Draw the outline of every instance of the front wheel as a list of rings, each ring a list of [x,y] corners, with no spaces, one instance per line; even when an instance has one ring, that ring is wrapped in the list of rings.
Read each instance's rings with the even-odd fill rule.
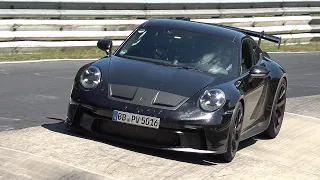
[[[241,102],[239,102],[236,107],[233,115],[232,118],[230,126],[230,129],[228,141],[227,152],[224,152],[226,153],[220,155],[223,161],[226,162],[231,162],[234,158],[238,149],[239,144],[240,140],[241,131],[243,119],[243,106]]]
[[[286,102],[286,98],[287,84],[285,79],[283,79],[279,82],[279,86],[276,92],[275,96],[274,103],[271,116],[270,122],[268,128],[262,133],[267,137],[272,139],[274,138],[279,134],[282,124],[284,116]]]

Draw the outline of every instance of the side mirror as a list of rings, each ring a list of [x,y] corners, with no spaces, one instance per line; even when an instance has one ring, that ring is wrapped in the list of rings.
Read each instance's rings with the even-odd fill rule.
[[[249,75],[250,73],[250,77],[251,79],[256,78],[265,78],[269,76],[270,71],[266,68],[262,66],[253,66],[250,70]]]
[[[112,40],[99,40],[97,43],[97,47],[101,50],[106,52],[107,56],[109,57],[111,56],[111,52],[113,43]]]

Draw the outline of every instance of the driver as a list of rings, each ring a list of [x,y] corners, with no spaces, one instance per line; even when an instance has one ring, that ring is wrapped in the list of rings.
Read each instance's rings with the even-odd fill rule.
[[[228,47],[221,46],[210,50],[212,51],[203,55],[200,60],[199,63],[201,66],[206,66],[208,70],[208,72],[216,74],[223,74],[228,75],[230,71],[231,73],[232,67],[232,59],[231,61],[232,55],[232,48]]]

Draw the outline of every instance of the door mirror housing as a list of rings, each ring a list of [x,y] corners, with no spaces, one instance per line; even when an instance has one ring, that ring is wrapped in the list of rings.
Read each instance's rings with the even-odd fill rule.
[[[250,70],[250,72],[249,73],[251,78],[265,78],[269,76],[270,71],[266,68],[262,66],[253,66]]]
[[[101,50],[106,52],[107,56],[110,57],[112,52],[110,51],[112,51],[112,47],[113,43],[112,40],[99,40],[97,43],[97,47]]]

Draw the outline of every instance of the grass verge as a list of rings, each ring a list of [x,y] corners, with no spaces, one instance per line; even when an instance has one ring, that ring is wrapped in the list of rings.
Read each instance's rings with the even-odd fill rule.
[[[105,56],[104,52],[95,47],[74,47],[70,48],[65,48],[63,49],[59,48],[55,48],[35,49],[33,50],[25,53],[21,52],[22,53],[1,53],[0,56],[0,61],[14,61],[31,60],[52,59],[78,59],[95,58],[99,58]]]
[[[276,45],[270,45],[262,44],[261,47],[264,51],[269,52],[320,52],[320,43],[308,43],[310,44],[305,44],[287,45],[282,45],[279,50]]]
[[[104,52],[95,47],[79,47],[75,48],[73,47],[71,48],[66,48],[62,49],[50,48],[33,50],[33,52],[23,53],[4,53],[0,54],[0,61],[13,61],[30,60],[53,59],[77,59],[96,58],[100,58],[105,56]],[[262,49],[267,52],[302,52],[300,51],[308,52],[312,52],[316,51],[320,52],[320,43],[312,43],[303,45],[302,44],[294,45],[289,45],[283,46],[279,49],[274,45],[266,45],[262,44]]]

